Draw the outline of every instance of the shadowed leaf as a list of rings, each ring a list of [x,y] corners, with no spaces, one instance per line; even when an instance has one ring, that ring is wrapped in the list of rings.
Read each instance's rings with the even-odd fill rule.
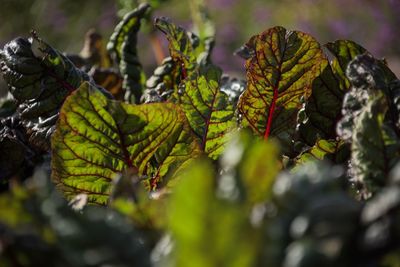
[[[116,26],[112,35],[107,45],[107,49],[110,53],[118,65],[122,76],[123,76],[123,87],[125,91],[125,100],[132,103],[138,103],[142,94],[145,82],[145,75],[142,69],[142,65],[139,61],[137,47],[137,34],[140,28],[141,20],[146,14],[150,8],[150,5],[146,4],[139,5],[139,7],[125,15],[120,23]]]

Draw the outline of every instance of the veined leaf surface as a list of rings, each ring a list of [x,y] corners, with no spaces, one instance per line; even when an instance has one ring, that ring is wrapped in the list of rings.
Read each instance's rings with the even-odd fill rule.
[[[325,46],[336,58],[331,62],[331,67],[336,78],[342,91],[348,91],[351,85],[349,81],[346,76],[346,71],[347,67],[351,60],[353,60],[356,56],[367,52],[365,48],[354,42],[349,40],[336,40],[338,41],[326,43]]]
[[[180,99],[180,105],[185,113],[191,127],[195,134],[199,137],[200,141],[201,147],[211,158],[216,159],[222,152],[225,144],[228,138],[228,133],[235,125],[234,110],[233,106],[230,102],[228,96],[220,90],[221,71],[216,67],[210,66],[202,69],[198,72],[194,73],[185,80]]]
[[[319,44],[314,38],[304,33],[296,31],[288,31],[282,27],[274,27],[258,35],[252,37],[249,42],[245,45],[249,52],[250,57],[246,60],[247,80],[247,88],[240,98],[238,105],[239,110],[242,115],[242,125],[251,128],[256,134],[267,138],[272,135],[284,142],[294,134],[297,114],[302,105],[302,98],[307,98],[311,93],[311,82],[321,73],[321,66],[325,59]]]
[[[187,72],[193,69],[196,62],[196,58],[195,49],[198,45],[198,37],[188,32],[184,29],[171,23],[165,18],[157,18],[155,22],[155,26],[165,34],[169,42],[169,50],[171,56],[175,62],[180,64],[183,69],[183,78],[185,78]]]
[[[154,188],[160,183],[162,178],[170,177],[191,159],[196,157],[200,152],[199,146],[192,136],[184,115],[175,104],[166,103],[148,104],[135,106],[107,99],[102,94],[86,83],[66,100],[61,111],[58,126],[52,139],[52,177],[69,198],[79,193],[88,193],[90,202],[106,203],[111,187],[111,182],[117,173],[129,168],[137,170],[140,175],[149,175],[150,187]]]

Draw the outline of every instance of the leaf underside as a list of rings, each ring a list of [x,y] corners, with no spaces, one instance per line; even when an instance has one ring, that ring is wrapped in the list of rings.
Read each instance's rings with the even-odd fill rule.
[[[302,98],[307,98],[311,93],[311,81],[321,73],[321,66],[324,62],[325,58],[318,42],[312,37],[304,33],[296,31],[289,31],[281,27],[274,27],[258,35],[252,37],[246,45],[252,56],[246,62],[247,88],[239,99],[238,108],[242,118],[242,126],[251,128],[255,134],[267,138],[272,135],[286,144],[288,139],[292,139],[295,129],[297,114],[302,105]]]
[[[199,139],[201,148],[210,158],[217,159],[222,152],[229,136],[229,132],[233,129],[236,124],[234,116],[234,110],[233,106],[230,102],[228,96],[220,90],[221,71],[217,67],[209,66],[194,74],[184,81],[184,87],[179,98],[180,105],[186,116],[193,131]]]
[[[52,139],[52,178],[69,199],[78,193],[88,193],[90,201],[102,204],[106,203],[111,189],[111,183],[116,174],[130,168],[135,170],[141,175],[148,175],[151,188],[156,187],[164,178],[172,176],[191,159],[196,157],[200,152],[199,146],[192,136],[184,115],[174,104],[148,104],[136,106],[107,99],[102,94],[86,83],[66,100],[61,111],[57,128]]]

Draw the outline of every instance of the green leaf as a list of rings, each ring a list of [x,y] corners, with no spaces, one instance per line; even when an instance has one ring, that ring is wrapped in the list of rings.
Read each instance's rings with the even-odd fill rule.
[[[105,89],[113,95],[115,99],[119,100],[123,100],[124,96],[124,91],[122,87],[123,81],[123,79],[120,74],[116,71],[112,69],[106,68],[97,68],[95,67],[90,70],[88,74],[92,77],[95,83]]]
[[[280,140],[284,148],[284,152],[290,151],[289,144],[293,138],[298,112],[302,105],[302,98],[308,98],[311,93],[311,85],[313,80],[320,75],[322,65],[326,60],[319,45],[314,38],[304,33],[296,31],[288,31],[281,27],[275,27],[251,38],[249,42],[245,45],[250,55],[246,62],[247,78],[247,88],[239,99],[238,108],[242,118],[242,126],[251,128],[256,134],[265,138],[272,136]]]
[[[381,187],[385,185],[387,181],[389,172],[400,159],[400,147],[399,130],[397,127],[397,106],[394,102],[396,98],[392,96],[393,91],[388,81],[386,67],[381,68],[381,63],[368,54],[356,57],[349,65],[347,72],[347,76],[352,84],[352,88],[346,95],[344,100],[342,112],[344,116],[339,122],[337,128],[337,132],[340,137],[351,144],[351,168],[354,180],[361,188],[361,197],[367,198]]]
[[[148,104],[135,106],[108,99],[89,84],[85,83],[66,100],[61,111],[59,123],[52,139],[52,177],[58,186],[70,198],[79,193],[86,192],[89,196],[89,202],[106,203],[111,189],[111,183],[116,174],[130,168],[136,169],[140,175],[148,175],[151,189],[157,188],[163,180],[172,176],[200,153],[198,145],[192,136],[184,114],[173,104]]]
[[[344,163],[348,157],[348,148],[346,144],[342,141],[338,140],[329,140],[321,139],[316,142],[314,146],[310,148],[297,157],[296,162],[302,164],[310,161],[317,160],[324,160],[326,159],[332,162],[337,164]]]
[[[350,88],[350,83],[346,76],[346,72],[348,64],[357,56],[367,52],[365,48],[354,42],[350,40],[336,40],[338,41],[326,43],[325,46],[336,58],[331,62],[331,66],[335,76],[339,84],[340,89],[343,91],[348,91]]]
[[[351,147],[352,151],[352,168],[355,181],[364,186],[368,193],[375,193],[381,187],[387,183],[388,175],[390,171],[400,159],[400,140],[392,128],[384,123],[384,118],[387,107],[387,103],[383,93],[375,97],[371,96],[368,103],[354,120],[354,124]]]
[[[169,42],[169,48],[170,54],[172,58],[177,65],[182,68],[182,78],[186,78],[189,73],[195,69],[196,65],[196,52],[195,50],[198,45],[198,37],[193,34],[188,32],[184,29],[171,23],[165,18],[157,18],[155,21],[155,26],[161,31],[165,34]]]
[[[181,81],[180,67],[176,65],[171,57],[166,57],[163,61],[160,66],[155,69],[153,74],[146,82],[146,89],[143,97],[142,102],[160,102],[158,101],[153,101],[147,98],[152,95],[155,95],[162,100],[167,100],[174,92],[178,90],[178,87]]]
[[[1,98],[0,99],[0,118],[4,118],[10,116],[15,112],[17,108],[17,104],[15,100],[10,93],[8,95]]]
[[[83,212],[76,212],[69,206],[67,201],[58,194],[50,184],[49,179],[45,174],[44,170],[40,169],[33,179],[28,180],[28,187],[17,186],[8,192],[0,195],[0,222],[2,251],[0,257],[0,266],[72,266],[79,267],[112,265],[124,267],[135,266],[150,266],[150,243],[146,233],[133,227],[126,218],[117,212],[103,207],[86,206]]]
[[[200,140],[200,146],[207,155],[213,159],[217,159],[222,152],[229,137],[229,132],[236,126],[236,120],[234,116],[234,108],[230,102],[228,96],[220,90],[221,70],[212,66],[208,66],[191,75],[184,81],[181,94],[178,100],[186,116],[193,131]]]
[[[335,58],[330,63],[326,62],[320,75],[314,81],[312,85],[312,92],[311,96],[302,110],[299,115],[299,122],[298,129],[301,137],[308,145],[313,146],[317,139],[335,139],[336,135],[335,130],[337,121],[341,118],[341,107],[343,99],[345,93],[350,90],[350,83],[345,74],[346,69],[351,60],[357,56],[366,52],[364,48],[354,42],[347,40],[339,40],[325,45]]]
[[[193,165],[184,176],[180,184],[176,187],[174,195],[172,195],[169,208],[169,213],[170,229],[176,242],[175,246],[176,266],[194,267],[207,266],[249,266],[255,266],[257,249],[255,249],[259,243],[259,236],[251,226],[245,210],[239,204],[219,199],[215,196],[215,174],[212,169],[212,165],[206,161],[201,161]]]
[[[145,75],[138,57],[137,44],[137,34],[140,28],[141,21],[146,15],[150,8],[150,4],[141,4],[139,7],[125,15],[120,23],[116,27],[107,45],[107,49],[113,57],[116,62],[119,66],[120,71],[123,78],[123,87],[126,91],[125,96],[125,100],[132,103],[138,103],[142,94],[145,82]]]
[[[35,35],[30,39],[18,38],[6,44],[0,55],[1,70],[4,78],[8,84],[10,92],[16,100],[18,105],[17,114],[20,118],[29,135],[29,140],[32,146],[39,150],[46,151],[50,150],[50,137],[54,129],[54,125],[58,117],[58,111],[66,97],[84,81],[89,81],[89,76],[74,66],[71,61]]]

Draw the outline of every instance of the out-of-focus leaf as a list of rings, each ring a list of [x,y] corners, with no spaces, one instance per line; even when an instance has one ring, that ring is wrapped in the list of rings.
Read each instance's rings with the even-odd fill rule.
[[[93,79],[96,84],[104,88],[108,91],[113,95],[115,99],[119,100],[123,100],[124,96],[124,92],[122,88],[123,80],[123,79],[118,72],[112,69],[96,68],[92,68],[88,73]]]
[[[227,95],[220,90],[221,70],[213,66],[201,68],[198,73],[194,73],[187,78],[184,82],[181,91],[182,91],[178,101],[187,118],[192,129],[200,141],[200,147],[210,158],[217,159],[222,152],[229,137],[229,132],[233,129],[236,124],[236,120],[234,116],[234,107],[230,102]]]
[[[184,114],[173,104],[161,104],[131,105],[108,99],[88,83],[84,83],[79,90],[75,92],[66,100],[61,111],[58,126],[52,139],[52,177],[68,198],[83,192],[88,194],[90,202],[106,203],[111,189],[111,183],[116,174],[131,168],[137,170],[139,175],[148,175],[151,189],[157,188],[163,180],[170,177],[201,152],[196,141],[192,136]]]
[[[40,177],[30,180],[28,188],[16,187],[10,192],[0,195],[0,243],[2,247],[0,254],[0,261],[2,266],[74,266],[79,267],[112,265],[113,266],[150,266],[150,249],[146,234],[134,228],[123,216],[112,210],[93,206],[85,207],[84,212],[75,212],[68,206],[67,202],[50,187],[47,177],[41,173]]]
[[[204,52],[198,56],[207,62],[211,62],[211,53],[214,45],[215,39],[215,26],[210,17],[206,4],[204,0],[191,0],[189,2],[191,10],[193,22],[193,30],[199,37],[199,49]]]
[[[387,182],[387,177],[389,172],[400,159],[400,141],[394,130],[384,123],[384,117],[387,107],[387,103],[382,94],[374,98],[369,99],[368,103],[354,121],[354,125],[351,145],[352,153],[352,173],[356,182],[360,183],[366,187],[367,191],[373,193]]]
[[[144,186],[140,177],[133,170],[128,170],[123,173],[118,175],[114,180],[114,184],[112,192],[110,196],[109,206],[110,206],[126,216],[126,217],[130,218],[134,225],[139,229],[150,232],[154,232],[153,237],[156,241],[159,237],[160,230],[166,227],[166,216],[167,212],[166,205],[166,196],[168,196],[168,192],[165,188],[157,191],[149,192]]]
[[[299,155],[296,162],[302,164],[310,161],[317,160],[323,160],[327,159],[334,163],[344,163],[349,155],[349,149],[347,145],[343,141],[337,140],[331,140],[319,139],[315,144],[315,145]]]
[[[107,68],[111,67],[111,61],[104,44],[103,37],[94,29],[90,29],[85,35],[85,39],[83,47],[81,51],[80,50],[80,55],[90,66],[94,67],[103,68]]]
[[[343,186],[343,170],[316,162],[312,162],[301,166],[294,173],[282,173],[275,182],[271,206],[272,212],[270,216],[265,218],[264,247],[263,264],[273,266],[348,266],[355,251],[355,234],[358,229],[358,220],[361,210],[361,204],[349,196]]]
[[[260,245],[262,241],[259,227],[264,215],[262,202],[271,198],[272,186],[280,166],[277,156],[278,154],[275,146],[254,138],[249,134],[240,134],[235,135],[220,160],[220,169],[215,171],[211,163],[203,159],[196,162],[184,173],[181,181],[176,187],[171,197],[168,216],[172,235],[175,241],[173,254],[176,260],[177,266],[258,266],[258,255],[263,248]]]
[[[0,118],[4,118],[10,116],[14,114],[17,108],[17,104],[15,100],[10,93],[8,95],[2,98],[0,98]]]
[[[175,246],[176,266],[254,266],[256,259],[255,255],[257,251],[258,238],[243,210],[240,205],[216,198],[215,193],[215,175],[212,170],[212,165],[205,161],[196,163],[182,179],[171,198],[169,213],[170,228],[175,239]]]
[[[146,14],[150,8],[150,5],[146,4],[141,4],[139,7],[125,15],[120,23],[116,27],[106,47],[118,65],[124,80],[123,83],[123,87],[125,90],[125,100],[132,103],[138,103],[142,94],[145,82],[145,76],[140,62],[139,61],[137,47],[137,34],[140,28],[141,20]]]
[[[250,134],[246,132],[234,135],[232,139],[228,144],[220,160],[220,167],[223,171],[219,180],[219,193],[223,196],[235,196],[245,203],[245,205],[250,206],[264,202],[270,198],[272,191],[272,186],[279,171],[282,167],[278,157],[278,149],[276,145],[270,142],[265,142],[262,140],[256,139]],[[232,185],[236,184],[237,187],[234,191]]]
[[[344,100],[342,112],[344,116],[338,124],[337,131],[339,136],[344,140],[350,143],[352,152],[351,159],[351,169],[354,181],[361,184],[363,197],[368,197],[387,182],[387,178],[390,171],[400,158],[400,141],[397,133],[399,130],[396,125],[396,119],[392,115],[397,112],[396,107],[391,96],[391,89],[388,83],[387,73],[386,69],[381,67],[380,63],[369,55],[357,56],[350,64],[347,71],[347,76],[352,84],[352,88],[346,95]]]
[[[84,43],[82,49],[79,54],[73,54],[65,53],[65,55],[76,67],[85,69],[89,69],[93,67],[98,68],[111,68],[111,60],[109,55],[106,49],[103,41],[103,37],[94,29],[90,29],[85,35]]]
[[[273,136],[281,141],[284,153],[291,152],[291,143],[295,130],[297,114],[302,105],[303,99],[307,99],[311,93],[311,85],[313,80],[320,75],[322,65],[326,61],[320,46],[313,37],[301,32],[289,31],[281,27],[275,27],[251,38],[246,45],[247,49],[253,51],[253,55],[246,61],[247,79],[247,88],[239,99],[238,108],[242,118],[242,126],[251,128],[256,134],[265,138]]]
[[[157,98],[166,101],[172,93],[176,91],[181,81],[181,73],[179,72],[180,68],[176,66],[176,65],[171,57],[168,57],[163,60],[162,64],[155,69],[153,74],[146,82],[146,89],[142,98],[141,102],[147,103],[148,102],[158,102],[160,101],[152,101],[149,97],[155,94]]]
[[[221,78],[221,91],[228,95],[230,102],[235,106],[236,106],[239,99],[239,97],[245,89],[246,85],[246,81],[238,79],[234,77],[226,76],[228,75],[223,75]]]

